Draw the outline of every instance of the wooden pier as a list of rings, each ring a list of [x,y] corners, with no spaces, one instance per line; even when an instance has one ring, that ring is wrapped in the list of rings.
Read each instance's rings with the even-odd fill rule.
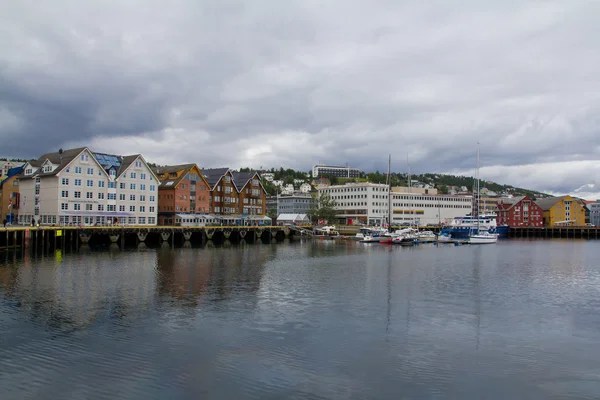
[[[210,240],[216,242],[223,242],[227,240],[234,242],[246,241],[253,242],[260,240],[264,242],[279,241],[299,234],[298,231],[285,226],[209,226],[205,227],[159,226],[91,226],[87,227],[65,226],[20,227],[15,226],[0,229],[0,250],[31,246],[56,249],[67,248],[75,249],[81,245],[90,244],[96,245],[115,244],[123,246],[144,243],[160,244],[166,242],[173,246],[177,246],[187,242],[205,243]],[[300,229],[309,229],[312,227],[300,227]]]
[[[509,230],[509,238],[553,238],[576,239],[600,239],[600,227],[587,226],[577,227],[570,227],[564,226],[562,227],[549,227],[541,228],[521,227],[515,228],[511,227]]]

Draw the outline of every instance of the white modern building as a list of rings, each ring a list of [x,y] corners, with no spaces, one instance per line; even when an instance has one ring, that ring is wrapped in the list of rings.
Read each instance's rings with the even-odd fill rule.
[[[312,174],[313,178],[316,178],[320,175],[329,175],[338,177],[343,178],[356,178],[360,177],[360,171],[359,169],[346,166],[335,166],[319,165],[315,165],[312,170]]]
[[[471,212],[473,201],[472,195],[451,195],[397,192],[392,191],[392,225],[410,224],[425,225],[431,225],[447,223],[457,216],[463,216]]]
[[[361,223],[371,225],[379,225],[387,223],[389,212],[388,200],[389,196],[389,187],[384,184],[362,183],[349,183],[344,185],[334,185],[324,188],[318,188],[319,196],[324,193],[328,194],[336,202],[339,213],[336,215],[340,222],[347,224],[354,224]]]
[[[361,223],[371,225],[382,225],[388,223],[390,209],[388,201],[390,194],[388,186],[384,184],[362,183],[350,183],[343,185],[336,185],[319,189],[319,195],[326,192],[336,201],[339,212],[337,217],[341,223],[348,224]],[[471,211],[472,203],[472,196],[448,195],[396,192],[392,191],[392,202],[391,206],[392,216],[392,225],[398,225],[411,223],[421,225],[436,224],[448,222],[455,217],[466,215]]]
[[[45,154],[35,161],[31,161],[25,164],[23,174],[19,179],[21,206],[21,221],[25,223],[38,222],[43,225],[61,224],[91,225],[97,224],[148,225],[157,225],[157,187],[160,182],[141,155],[118,156],[92,152],[87,148],[78,148]]]

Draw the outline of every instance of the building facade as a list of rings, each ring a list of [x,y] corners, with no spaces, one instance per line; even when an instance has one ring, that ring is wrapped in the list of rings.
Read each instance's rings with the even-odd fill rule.
[[[522,196],[522,197],[506,199],[500,199],[497,203],[497,209],[495,210],[497,217],[497,225],[507,225],[511,227],[544,227],[544,222],[543,217],[544,211],[537,203],[527,196]]]
[[[589,224],[598,227],[600,226],[600,200],[596,200],[594,201],[585,201],[587,209],[588,207],[589,213]]]
[[[233,172],[228,168],[218,168],[214,169],[204,169],[201,171],[204,177],[210,186],[211,190],[209,198],[209,213],[217,215],[234,215],[238,214],[238,194],[237,189],[233,180]]]
[[[543,209],[543,223],[545,227],[564,226],[584,226],[586,222],[586,208],[581,200],[568,195],[566,196],[546,198],[537,200],[536,203]]]
[[[44,225],[65,224],[88,225],[100,224],[157,225],[157,208],[158,180],[141,155],[118,156],[101,153],[94,153],[87,148],[77,148],[43,155],[38,160],[29,162],[24,165],[24,172],[19,178],[22,222],[27,223],[35,222]]]
[[[166,166],[158,167],[154,171],[160,181],[158,196],[158,225],[173,225],[179,223],[177,215],[188,214],[208,214],[210,209],[210,187],[200,170],[196,164],[182,164],[184,165]]]
[[[469,195],[450,195],[436,194],[414,193],[398,193],[392,192],[392,225],[400,225],[413,224],[422,226],[425,225],[435,225],[448,223],[457,216],[463,216],[472,212],[473,198]]]
[[[21,206],[19,187],[19,176],[23,170],[22,166],[8,169],[2,178],[0,178],[0,222],[5,220],[10,224],[18,223],[20,204]]]
[[[251,171],[249,172],[234,172],[232,175],[235,186],[238,191],[238,211],[243,217],[250,216],[266,216],[266,192],[262,184],[260,176],[257,171]]]
[[[317,178],[321,175],[329,175],[338,177],[343,178],[356,178],[360,177],[360,170],[358,169],[346,166],[335,166],[319,165],[315,165],[312,170],[313,178]]]
[[[317,189],[320,197],[323,194],[328,194],[336,203],[336,208],[338,212],[336,216],[339,222],[346,224],[356,224],[381,225],[387,223],[389,215],[388,209],[389,187],[384,184],[362,183],[349,183],[344,185],[334,185],[324,188]]]
[[[278,196],[277,201],[277,213],[278,219],[280,214],[308,214],[311,206],[311,202],[312,196],[309,194],[295,194],[297,195],[282,196]]]

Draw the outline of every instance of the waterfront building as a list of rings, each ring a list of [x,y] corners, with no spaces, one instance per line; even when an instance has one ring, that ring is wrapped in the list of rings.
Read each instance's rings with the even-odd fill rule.
[[[233,181],[233,172],[228,168],[215,168],[211,169],[204,169],[201,171],[204,177],[210,186],[211,194],[209,198],[209,213],[217,215],[236,215],[238,212],[238,196],[237,189]]]
[[[277,211],[278,221],[281,214],[307,214],[310,208],[312,196],[309,194],[294,194],[292,195],[282,195],[278,196],[277,201]]]
[[[497,209],[495,210],[497,217],[497,225],[507,225],[511,227],[544,227],[544,222],[543,217],[544,211],[537,203],[527,196],[513,198],[501,199],[497,202]]]
[[[537,205],[540,206],[543,211],[543,222],[545,227],[564,226],[584,226],[586,217],[586,209],[581,200],[568,195],[567,196],[544,198],[536,201]]]
[[[45,154],[36,160],[27,162],[23,168],[23,172],[19,177],[19,188],[21,200],[21,222],[25,223],[38,222],[43,225],[64,224],[90,225],[95,224],[113,224],[116,220],[119,224],[138,225],[157,225],[157,189],[159,181],[141,154],[122,156],[93,152],[85,147]]]
[[[262,184],[260,175],[255,171],[251,171],[249,172],[233,172],[233,180],[237,190],[239,199],[238,204],[238,213],[241,213],[243,217],[266,216],[266,197],[267,193]]]
[[[379,225],[387,223],[389,212],[388,210],[389,186],[384,184],[364,183],[349,183],[344,185],[334,185],[327,187],[318,189],[319,197],[323,194],[328,194],[336,203],[337,217],[339,223],[348,224],[354,224],[358,223],[372,225]]]
[[[473,199],[471,195],[456,195],[396,192],[392,191],[392,225],[406,224],[427,225],[446,224],[456,217],[465,215],[471,213],[473,203]]]
[[[585,222],[588,223],[594,226],[599,227],[600,225],[600,200],[593,200],[591,201],[585,201],[585,205],[589,212],[589,220]]]
[[[358,169],[346,166],[335,166],[319,165],[315,165],[312,170],[312,176],[315,178],[319,177],[319,175],[329,175],[342,178],[356,178],[360,177],[360,170]]]
[[[156,167],[154,171],[160,181],[158,193],[158,225],[172,225],[180,223],[182,216],[190,214],[208,214],[210,207],[210,187],[198,166],[195,163],[178,165]]]
[[[18,222],[19,209],[21,205],[19,187],[19,176],[23,170],[23,165],[9,169],[0,179],[0,221],[6,219],[8,223],[13,224]]]

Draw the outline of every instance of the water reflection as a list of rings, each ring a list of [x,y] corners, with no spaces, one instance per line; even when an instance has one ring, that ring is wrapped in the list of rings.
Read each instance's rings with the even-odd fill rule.
[[[300,241],[285,244],[207,244],[201,248],[143,248],[121,251],[111,246],[100,251],[86,246],[76,253],[5,253],[0,257],[0,380],[2,399],[33,398],[306,398],[397,399],[400,393],[407,398],[530,399],[596,398],[599,391],[597,359],[600,268],[594,261],[600,252],[594,243],[567,241],[511,241],[492,246],[419,246],[411,248],[366,245],[350,241]]]

